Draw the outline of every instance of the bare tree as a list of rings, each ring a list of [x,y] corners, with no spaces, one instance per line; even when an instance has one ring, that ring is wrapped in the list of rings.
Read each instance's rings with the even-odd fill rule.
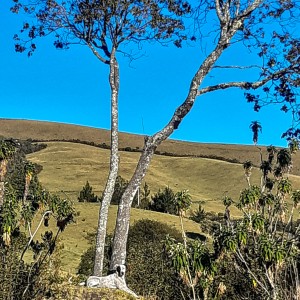
[[[123,264],[126,259],[126,245],[130,216],[130,208],[135,194],[145,176],[156,148],[173,133],[191,110],[197,98],[206,94],[231,88],[237,88],[245,91],[245,97],[249,103],[254,103],[254,111],[259,111],[261,107],[278,102],[283,112],[292,111],[294,126],[298,125],[299,117],[299,110],[296,101],[297,89],[300,83],[299,73],[300,69],[300,42],[295,30],[299,14],[299,1],[282,1],[260,0],[247,1],[239,0],[217,0],[213,2],[203,0],[195,10],[196,24],[199,28],[199,37],[202,41],[208,36],[212,50],[205,57],[191,81],[187,96],[183,102],[176,110],[166,126],[152,136],[146,137],[143,150],[134,173],[120,201],[114,238],[111,265],[112,270],[116,265]],[[252,60],[243,61],[243,65],[217,66],[218,62],[223,53],[232,47],[239,46],[244,46],[248,54],[252,54]],[[226,70],[236,69],[237,73],[237,80],[218,82],[214,85],[204,86],[204,80],[217,68],[222,68]],[[243,74],[250,69],[256,72],[255,80],[240,80],[248,76]],[[300,131],[291,128],[283,135],[290,137],[300,136]],[[260,90],[260,95],[251,94],[255,90]],[[229,100],[228,105],[232,105]]]
[[[127,46],[129,42],[139,44],[144,41],[155,41],[166,42],[173,41],[178,47],[185,37],[179,33],[184,29],[182,16],[190,12],[190,6],[186,1],[172,1],[164,0],[159,2],[144,0],[136,2],[129,0],[35,0],[14,0],[15,4],[11,9],[15,14],[22,11],[33,17],[33,25],[25,22],[22,31],[22,38],[16,34],[14,38],[16,42],[15,48],[16,52],[26,52],[30,57],[36,49],[35,39],[47,35],[54,34],[56,38],[54,42],[55,47],[59,49],[67,48],[72,44],[78,44],[88,46],[94,55],[103,63],[109,66],[109,82],[111,90],[111,149],[109,174],[103,195],[98,224],[94,270],[94,275],[102,276],[104,249],[108,210],[113,193],[119,165],[118,148],[118,101],[120,77],[117,56],[118,52],[133,58],[132,54],[127,52],[122,45]],[[27,37],[23,36],[27,33]]]

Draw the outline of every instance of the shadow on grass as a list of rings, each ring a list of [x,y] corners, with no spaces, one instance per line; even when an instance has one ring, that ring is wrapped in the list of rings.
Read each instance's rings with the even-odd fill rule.
[[[207,238],[205,235],[199,233],[191,232],[186,232],[186,235],[188,238],[195,239],[193,240],[197,239],[204,242],[208,239]]]

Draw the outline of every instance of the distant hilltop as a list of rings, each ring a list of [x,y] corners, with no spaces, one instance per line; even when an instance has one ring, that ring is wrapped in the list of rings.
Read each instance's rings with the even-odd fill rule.
[[[0,119],[0,136],[5,137],[11,137],[25,140],[30,139],[40,141],[81,141],[86,143],[103,144],[110,145],[110,131],[108,130],[76,125],[51,122],[13,119]],[[204,157],[238,163],[242,163],[250,159],[255,165],[259,166],[259,153],[257,147],[246,145],[216,144],[188,142],[169,139],[161,144],[158,149],[158,154],[177,156]],[[120,148],[134,151],[141,151],[143,147],[144,139],[143,135],[130,134],[121,132],[119,144]],[[296,175],[300,175],[300,155],[298,152],[294,159],[294,165],[292,173]]]

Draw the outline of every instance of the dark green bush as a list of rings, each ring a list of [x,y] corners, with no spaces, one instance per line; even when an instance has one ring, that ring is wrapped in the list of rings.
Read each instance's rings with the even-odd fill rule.
[[[171,265],[170,259],[165,255],[164,248],[165,237],[169,235],[177,239],[181,239],[181,234],[175,229],[165,224],[156,221],[148,220],[140,220],[130,227],[127,248],[127,268],[126,279],[129,287],[140,295],[150,296],[149,295],[155,296],[159,299],[181,299],[181,290],[187,289]],[[80,264],[78,269],[78,273],[88,276],[92,274],[95,246],[92,246],[82,255]],[[110,251],[111,236],[107,240],[105,266],[106,271],[108,264],[108,258]]]
[[[202,222],[205,218],[206,217],[206,213],[204,209],[201,205],[202,204],[199,204],[198,209],[193,211],[190,217],[190,219],[198,223]]]
[[[171,188],[169,187],[165,187],[162,191],[160,190],[150,198],[152,198],[152,200],[149,206],[149,209],[155,211],[165,213],[173,214],[177,215],[177,211],[175,203],[175,194]]]
[[[166,224],[150,220],[140,220],[129,229],[127,259],[128,265],[127,280],[129,287],[140,295],[149,296],[154,295],[159,299],[182,299],[180,290],[184,290],[186,288],[172,266],[170,259],[165,255],[164,246],[166,236],[169,235],[179,240],[182,238],[180,232]]]
[[[100,200],[98,196],[94,194],[92,190],[93,190],[92,185],[91,187],[88,181],[87,181],[85,185],[80,192],[78,199],[79,202],[99,202],[99,200]]]

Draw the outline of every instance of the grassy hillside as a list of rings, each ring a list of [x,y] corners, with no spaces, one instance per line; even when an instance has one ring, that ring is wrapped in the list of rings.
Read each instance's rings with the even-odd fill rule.
[[[149,186],[152,192],[156,192],[159,188],[163,188],[168,185],[175,190],[189,189],[194,201],[207,200],[206,207],[213,210],[220,206],[222,196],[226,193],[234,197],[238,197],[240,191],[246,187],[246,183],[242,165],[230,163],[222,161],[202,158],[184,157],[174,157],[155,155],[153,159],[145,179]],[[74,143],[64,142],[49,142],[47,148],[41,151],[27,155],[28,159],[43,166],[43,170],[39,176],[40,180],[44,185],[48,189],[52,192],[62,191],[71,197],[75,199],[87,180],[88,180],[95,190],[96,194],[103,190],[108,173],[109,163],[109,150],[96,148],[91,146]],[[130,179],[136,165],[140,153],[126,152],[120,152],[120,175],[126,179]],[[254,169],[253,174],[253,183],[259,184],[259,171]],[[292,177],[296,187],[300,187],[300,183],[298,177]]]
[[[152,192],[169,185],[173,190],[189,189],[194,201],[205,200],[204,206],[207,211],[222,212],[223,208],[221,200],[223,194],[227,192],[230,196],[238,197],[240,191],[246,187],[242,165],[215,160],[199,158],[183,158],[155,155],[146,178]],[[43,165],[43,170],[39,176],[40,180],[46,188],[53,192],[63,191],[67,196],[76,201],[79,191],[88,179],[96,192],[103,190],[109,166],[109,150],[101,149],[86,145],[64,142],[49,142],[47,149],[28,155],[29,160]],[[87,249],[88,245],[86,238],[87,233],[95,232],[98,218],[99,204],[76,203],[76,208],[80,213],[76,223],[68,227],[61,237],[65,246],[62,254],[64,269],[73,273],[79,262],[81,254]],[[157,220],[179,228],[179,217],[136,209],[132,209],[131,222],[145,218]],[[120,174],[128,180],[131,176],[140,153],[121,152]],[[112,205],[109,214],[108,231],[112,232],[115,222],[117,207]],[[185,230],[200,233],[199,225],[190,220],[186,220]],[[300,188],[300,181],[298,176],[291,176],[295,188]],[[254,183],[259,184],[259,170],[253,170]],[[197,206],[195,202],[194,208]]]
[[[57,123],[23,120],[0,119],[0,136],[28,139],[28,138],[42,140],[68,140],[77,139],[90,142],[110,144],[110,132],[107,130],[93,128],[81,126]],[[172,140],[167,140],[157,149],[162,152],[174,153],[176,155],[184,155],[223,158],[227,160],[236,160],[242,163],[247,160],[250,160],[257,164],[259,163],[259,157],[255,152],[256,147],[251,146],[216,144],[195,143]],[[120,133],[120,148],[129,147],[143,149],[144,136],[124,133]],[[300,175],[300,154],[297,154],[294,159],[294,165],[293,174]]]

